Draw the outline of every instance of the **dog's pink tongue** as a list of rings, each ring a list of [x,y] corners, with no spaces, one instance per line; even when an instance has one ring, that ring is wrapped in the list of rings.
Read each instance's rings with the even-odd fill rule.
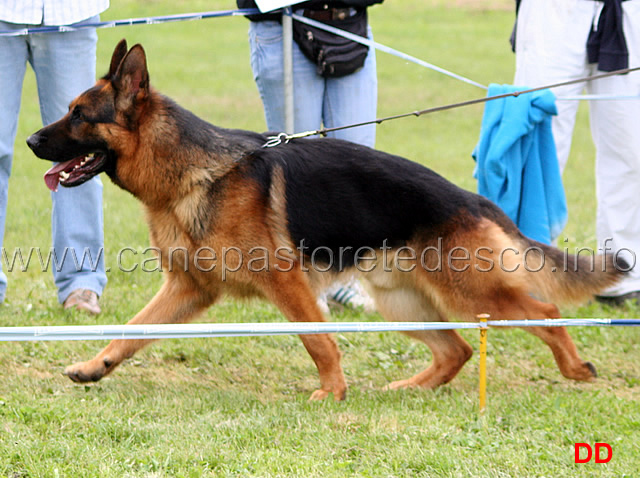
[[[47,171],[44,176],[44,180],[47,187],[52,191],[56,192],[59,182],[59,173],[65,169],[73,160],[62,163],[60,163],[54,166]]]

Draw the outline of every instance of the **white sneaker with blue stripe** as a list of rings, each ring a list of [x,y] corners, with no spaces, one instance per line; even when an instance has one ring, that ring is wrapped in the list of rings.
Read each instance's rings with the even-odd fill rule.
[[[365,312],[370,313],[375,312],[375,302],[357,280],[353,280],[345,284],[337,282],[331,285],[326,291],[327,302],[331,305],[336,305],[356,309],[361,309]]]

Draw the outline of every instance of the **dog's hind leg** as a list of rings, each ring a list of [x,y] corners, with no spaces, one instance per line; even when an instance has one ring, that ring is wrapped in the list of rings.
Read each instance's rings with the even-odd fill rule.
[[[179,281],[169,278],[150,302],[137,314],[127,324],[185,323],[191,320],[215,301],[215,297],[203,294],[201,290],[191,284],[184,284]],[[97,381],[108,374],[124,360],[132,356],[140,349],[154,341],[150,339],[144,340],[128,339],[126,340],[112,340],[97,356],[90,360],[72,365],[66,368],[64,373],[75,382],[82,382]]]
[[[524,329],[543,340],[550,348],[560,371],[567,378],[580,381],[589,381],[598,376],[594,365],[590,362],[582,360],[579,356],[576,347],[567,331],[565,327],[526,327]]]
[[[560,318],[561,314],[555,305],[537,300],[525,291],[513,289],[503,289],[491,296],[486,296],[490,299],[481,306],[481,310],[488,312],[493,320],[518,320],[556,318]],[[552,352],[559,369],[564,376],[571,379],[583,381],[591,380],[597,375],[594,366],[589,362],[583,361],[579,356],[575,345],[564,327],[537,327],[522,327],[522,329],[538,337],[548,345]]]
[[[403,333],[423,342],[429,347],[432,353],[432,365],[425,370],[408,379],[395,381],[388,385],[386,389],[396,389],[418,387],[433,388],[446,383],[453,379],[472,355],[472,347],[454,330],[426,330]],[[395,289],[391,290],[373,287],[371,291],[375,299],[377,308],[384,318],[390,321],[448,321],[432,304],[428,299],[413,289]]]
[[[577,349],[565,327],[523,327],[524,330],[538,337],[546,343],[550,348],[560,371],[567,378],[582,381],[586,381],[593,380],[597,375],[594,365],[590,362],[584,361],[579,357]],[[561,314],[555,305],[538,301],[529,296],[525,296],[520,302],[520,305],[525,307],[526,318],[531,319],[554,318],[560,318]]]
[[[264,291],[268,298],[278,307],[288,320],[295,322],[324,322],[325,318],[317,305],[315,296],[299,270],[293,270],[286,273],[274,273]],[[346,397],[347,385],[340,363],[340,354],[337,344],[332,336],[327,334],[315,334],[311,335],[301,335],[300,337],[306,349],[316,364],[319,374],[320,388],[312,393],[310,400],[323,400],[332,392],[335,401],[342,400]]]

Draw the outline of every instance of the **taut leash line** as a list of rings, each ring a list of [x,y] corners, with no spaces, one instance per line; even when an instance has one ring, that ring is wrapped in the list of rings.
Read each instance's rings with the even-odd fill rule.
[[[330,128],[323,128],[313,131],[309,131],[293,134],[280,133],[275,136],[270,136],[263,147],[271,147],[276,146],[282,143],[287,143],[293,139],[302,138],[317,135],[326,136],[328,133],[372,124],[380,124],[386,121],[412,116],[418,117],[427,114],[459,108],[461,107],[484,103],[489,101],[511,97],[517,97],[524,94],[590,81],[633,72],[640,70],[640,67],[633,67],[581,78],[537,87],[509,93],[463,101],[429,108],[417,111],[389,116],[368,121]]]

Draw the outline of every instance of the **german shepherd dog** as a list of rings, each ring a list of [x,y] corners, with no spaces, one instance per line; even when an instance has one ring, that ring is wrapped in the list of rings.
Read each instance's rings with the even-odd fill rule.
[[[108,74],[72,102],[65,117],[31,135],[26,142],[38,157],[59,163],[46,172],[45,180],[49,188],[78,186],[103,171],[118,185],[144,203],[152,244],[161,251],[165,282],[157,294],[129,323],[188,323],[225,294],[238,297],[260,296],[274,303],[289,321],[316,322],[324,321],[315,296],[341,273],[349,271],[364,279],[382,317],[391,321],[447,321],[449,317],[471,321],[483,312],[495,319],[559,318],[560,314],[555,304],[582,301],[618,281],[623,274],[615,266],[614,255],[597,256],[603,267],[592,268],[591,257],[566,256],[562,251],[526,238],[495,204],[480,196],[458,188],[434,172],[408,160],[345,141],[324,138],[295,140],[266,148],[267,135],[216,127],[202,120],[150,87],[145,50],[138,44],[128,50],[124,39],[115,47]],[[408,332],[432,349],[432,366],[412,377],[391,383],[387,388],[436,387],[452,380],[472,354],[472,347],[453,329]],[[301,335],[301,340],[317,366],[321,385],[310,398],[344,400],[347,388],[337,345],[331,334]],[[562,375],[586,382],[597,376],[593,364],[582,360],[565,328],[526,327],[550,347]],[[152,340],[114,340],[92,360],[69,366],[65,372],[75,382],[98,381]],[[261,266],[250,260],[260,256]]]

